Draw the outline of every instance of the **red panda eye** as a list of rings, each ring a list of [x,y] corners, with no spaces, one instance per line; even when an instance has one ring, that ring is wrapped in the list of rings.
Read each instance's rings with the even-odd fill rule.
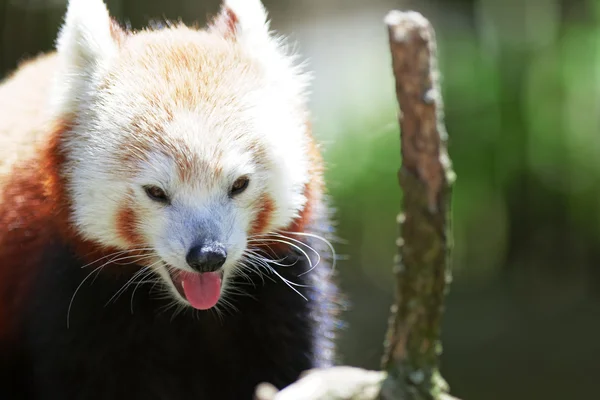
[[[249,178],[245,176],[241,176],[243,177],[238,178],[233,184],[230,190],[230,196],[234,196],[238,195],[244,191],[248,186],[249,182]]]
[[[164,190],[156,186],[150,185],[146,185],[148,186],[144,186],[144,188],[145,192],[150,199],[157,202],[164,203],[169,203],[169,199],[167,195]]]

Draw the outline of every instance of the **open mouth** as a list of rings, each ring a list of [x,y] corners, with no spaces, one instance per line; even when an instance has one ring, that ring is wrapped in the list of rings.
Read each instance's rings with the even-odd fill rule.
[[[173,284],[181,297],[187,301],[193,308],[200,310],[206,310],[215,306],[220,298],[222,285],[223,271],[222,269],[216,272],[209,272],[203,273],[189,272],[181,270],[175,270],[168,268],[170,277]]]

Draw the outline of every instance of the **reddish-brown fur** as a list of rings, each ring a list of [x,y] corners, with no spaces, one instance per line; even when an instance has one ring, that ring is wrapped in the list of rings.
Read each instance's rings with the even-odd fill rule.
[[[138,230],[139,219],[135,211],[132,206],[124,206],[119,212],[117,218],[117,228],[119,233],[128,245],[132,247],[143,246],[144,241]]]
[[[11,333],[14,320],[13,315],[19,315],[20,306],[34,273],[43,260],[39,260],[35,256],[42,247],[56,234],[56,230],[49,218],[51,214],[51,207],[45,200],[44,187],[37,181],[38,167],[35,162],[29,162],[14,170],[14,178],[5,185],[2,206],[0,210],[0,224],[3,228],[0,232],[0,294],[1,303],[0,310],[0,339]],[[22,254],[31,253],[32,257],[27,258],[27,263],[22,260]],[[30,230],[33,225],[38,227],[35,236]]]
[[[309,148],[309,158],[310,164],[309,181],[304,188],[304,195],[307,200],[304,207],[288,227],[281,230],[287,235],[304,232],[314,217],[314,205],[321,201],[321,197],[324,191],[323,172],[323,163],[321,154],[316,143],[311,135],[311,124],[307,121],[307,132]],[[253,225],[252,234],[266,233],[262,231],[268,224],[268,221],[272,214],[273,208],[273,204],[270,198],[265,195],[259,204],[263,205],[257,216]],[[270,249],[282,250],[286,245],[280,242],[267,242],[263,244]]]
[[[0,338],[12,332],[12,324],[16,322],[14,316],[20,314],[20,308],[28,287],[34,278],[38,268],[44,265],[44,261],[41,257],[44,247],[59,238],[71,244],[75,251],[86,260],[93,260],[109,253],[111,249],[103,248],[80,237],[74,230],[70,221],[70,203],[65,190],[65,181],[60,169],[64,159],[61,149],[61,141],[69,126],[63,123],[57,123],[48,136],[48,143],[40,147],[35,157],[15,165],[8,179],[3,182],[0,213],[0,252],[0,296],[2,300],[0,310]]]
[[[257,235],[265,233],[265,228],[267,228],[269,224],[270,219],[275,208],[273,201],[267,194],[263,194],[257,202],[257,207],[259,207],[259,210],[252,224],[250,235]]]
[[[48,199],[56,190],[60,180],[55,172],[60,161],[59,153],[50,157],[51,149],[57,147],[59,132],[65,129],[64,124],[58,123],[52,128],[45,124],[44,107],[50,87],[50,78],[56,65],[56,56],[46,55],[25,63],[5,81],[0,86],[0,155],[0,240],[0,340],[11,334],[16,315],[20,315],[19,311],[35,273],[43,263],[40,250],[59,234],[58,226],[66,227],[66,219],[61,223],[55,216],[59,211],[60,198]]]

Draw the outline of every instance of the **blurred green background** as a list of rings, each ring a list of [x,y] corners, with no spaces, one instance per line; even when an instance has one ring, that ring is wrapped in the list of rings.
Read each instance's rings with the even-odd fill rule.
[[[458,178],[454,191],[454,281],[447,302],[443,329],[444,351],[441,366],[454,394],[465,399],[500,400],[600,398],[594,381],[600,354],[600,166],[600,2],[596,0],[452,0],[425,1],[351,0],[264,0],[273,20],[272,27],[289,36],[314,72],[313,101],[315,133],[325,145],[330,190],[337,212],[338,234],[344,241],[336,246],[345,259],[339,262],[341,285],[353,304],[345,316],[349,328],[342,333],[340,345],[344,363],[378,369],[389,306],[393,300],[391,269],[401,195],[395,176],[400,163],[395,93],[383,17],[392,8],[419,10],[434,23],[438,38],[451,155]],[[0,0],[0,77],[14,68],[21,59],[51,49],[65,8],[65,0]],[[203,22],[218,9],[218,0],[108,0],[112,15],[138,29],[150,20],[164,18]]]

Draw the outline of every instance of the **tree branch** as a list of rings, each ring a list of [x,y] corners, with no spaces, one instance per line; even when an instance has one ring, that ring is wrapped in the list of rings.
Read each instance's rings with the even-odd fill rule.
[[[451,246],[450,215],[451,186],[455,178],[446,149],[446,133],[443,121],[443,105],[438,76],[435,33],[430,23],[420,13],[392,11],[384,18],[388,28],[397,98],[400,108],[401,145],[402,163],[398,176],[403,195],[402,213],[398,218],[400,234],[394,272],[396,276],[396,304],[392,307],[383,365],[390,377],[384,386],[384,394],[389,392],[390,398],[401,398],[409,400],[428,400],[437,399],[449,389],[439,373],[439,357],[441,353],[440,328],[445,294],[450,280],[450,250]]]
[[[299,381],[279,392],[270,384],[261,384],[257,389],[255,400],[373,400],[377,398],[382,383],[386,376],[385,372],[375,371],[368,371],[358,368],[341,366],[324,369],[318,369],[307,371]]]
[[[386,372],[372,371],[347,367],[339,367],[309,371],[298,382],[279,392],[272,385],[264,384],[257,388],[256,400],[449,400],[448,387],[439,372],[439,357],[441,353],[440,328],[445,295],[451,279],[450,266],[451,233],[450,228],[451,187],[455,178],[446,147],[446,133],[443,121],[443,105],[438,78],[435,34],[430,22],[419,13],[392,11],[384,18],[388,29],[397,98],[401,112],[399,116],[402,163],[398,175],[403,194],[402,214],[398,217],[400,233],[394,271],[396,278],[396,303],[392,308],[382,365]]]

